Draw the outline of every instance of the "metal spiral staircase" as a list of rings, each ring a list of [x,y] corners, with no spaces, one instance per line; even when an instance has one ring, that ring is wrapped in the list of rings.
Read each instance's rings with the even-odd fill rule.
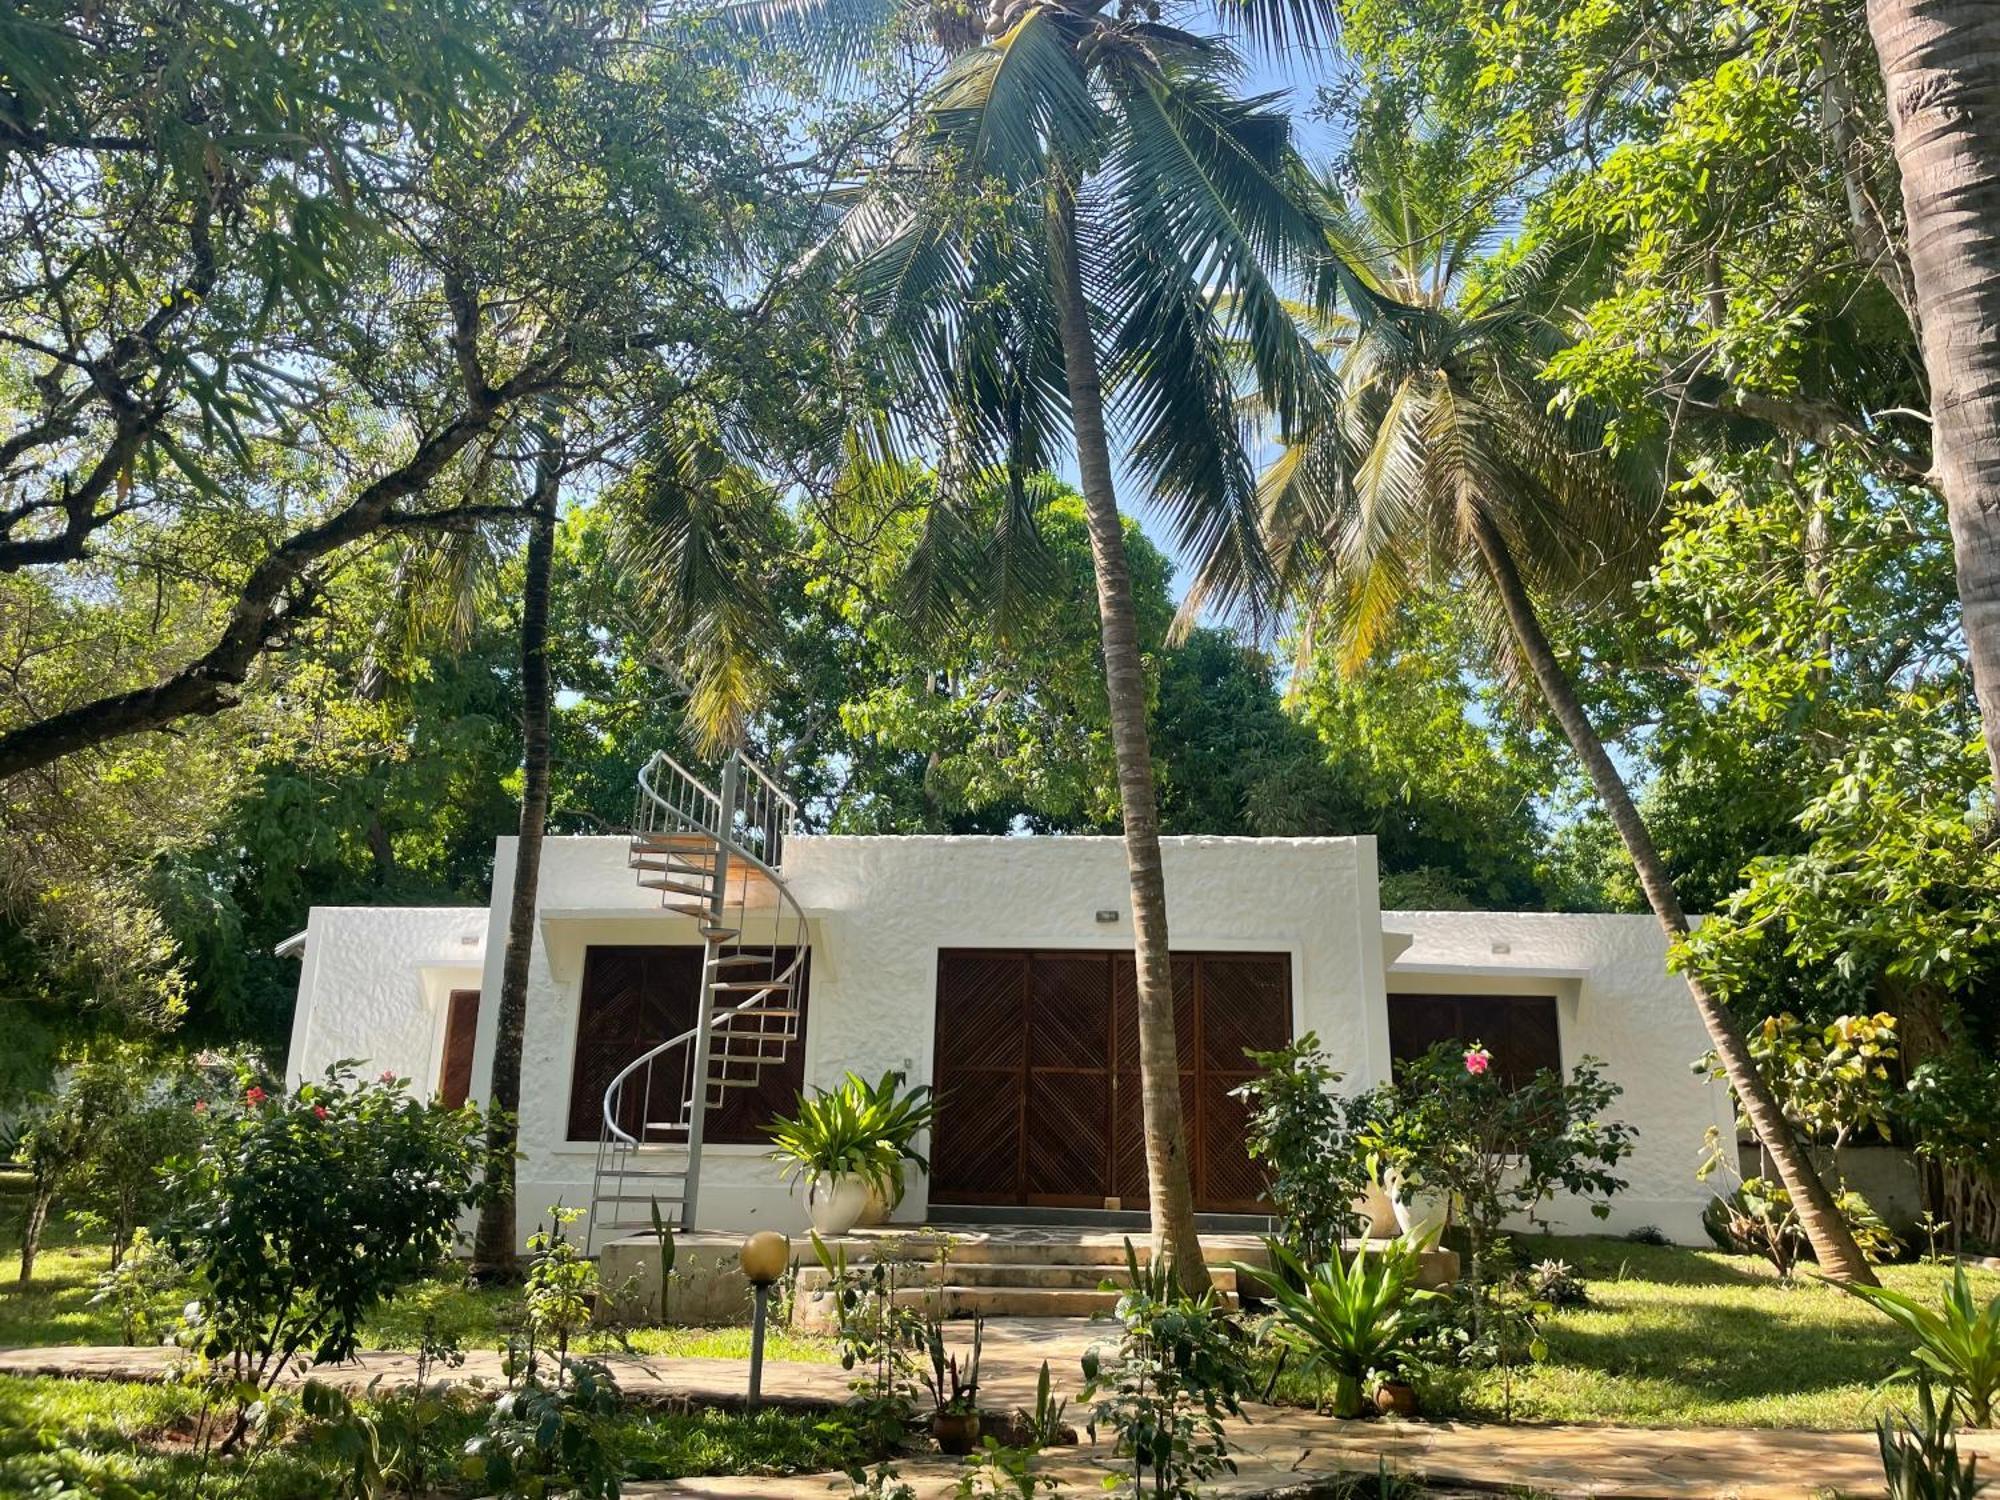
[[[653,1207],[683,1230],[695,1227],[706,1112],[720,1105],[730,1090],[755,1086],[764,1068],[782,1063],[797,1040],[808,948],[805,915],[780,873],[797,806],[765,773],[738,752],[730,754],[713,789],[662,751],[640,771],[628,860],[641,886],[661,891],[664,908],[697,917],[704,948],[695,1025],[644,1052],[620,1070],[606,1088],[587,1230],[587,1249],[600,1233],[652,1228]]]

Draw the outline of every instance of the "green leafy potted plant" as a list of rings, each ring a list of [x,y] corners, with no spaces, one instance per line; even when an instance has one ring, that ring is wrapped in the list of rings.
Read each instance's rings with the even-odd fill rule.
[[[980,1360],[983,1337],[983,1319],[974,1318],[971,1349],[967,1363],[961,1368],[958,1356],[945,1351],[941,1322],[927,1319],[925,1336],[930,1368],[920,1375],[933,1401],[932,1435],[942,1453],[960,1458],[970,1453],[980,1440],[981,1421],[977,1404]]]
[[[916,1139],[936,1122],[937,1106],[931,1089],[927,1084],[905,1089],[903,1073],[889,1070],[873,1085],[850,1072],[841,1089],[852,1092],[866,1120],[881,1142],[895,1155],[888,1182],[872,1186],[860,1222],[864,1224],[882,1224],[906,1196],[905,1166],[911,1165],[928,1175],[929,1160],[916,1149]]]
[[[1436,1294],[1417,1288],[1420,1254],[1432,1241],[1408,1235],[1380,1253],[1361,1250],[1344,1260],[1339,1253],[1310,1268],[1279,1240],[1268,1239],[1270,1270],[1238,1266],[1238,1274],[1262,1275],[1265,1294],[1276,1310],[1260,1325],[1260,1334],[1301,1355],[1304,1371],[1324,1370],[1331,1378],[1333,1414],[1350,1419],[1365,1413],[1368,1381],[1382,1378],[1385,1389],[1394,1384],[1415,1329],[1411,1308]],[[1389,1390],[1389,1405],[1414,1407],[1414,1393]]]
[[[1451,1206],[1450,1194],[1437,1189],[1428,1181],[1424,1163],[1438,1150],[1437,1122],[1431,1109],[1407,1107],[1392,1085],[1385,1085],[1354,1103],[1357,1120],[1354,1138],[1374,1182],[1380,1185],[1391,1204],[1398,1229],[1405,1235],[1437,1239],[1448,1225]]]
[[[855,1090],[845,1086],[831,1091],[817,1089],[800,1097],[795,1116],[774,1120],[768,1128],[773,1141],[772,1157],[784,1164],[781,1175],[786,1182],[805,1186],[805,1205],[815,1231],[826,1238],[847,1234],[861,1218],[871,1190],[892,1194],[900,1157],[881,1137],[877,1121],[868,1117]]]

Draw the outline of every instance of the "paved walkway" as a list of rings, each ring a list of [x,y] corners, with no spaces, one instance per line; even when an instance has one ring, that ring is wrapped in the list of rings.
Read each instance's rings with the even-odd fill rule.
[[[1228,1433],[1240,1470],[1207,1491],[1219,1497],[1310,1496],[1316,1483],[1341,1472],[1374,1472],[1378,1464],[1447,1487],[1640,1500],[1799,1500],[1818,1493],[1880,1494],[1882,1482],[1873,1434],[1752,1429],[1709,1430],[1337,1421],[1294,1409],[1258,1406]],[[1078,1356],[1104,1329],[1080,1320],[1006,1319],[987,1323],[982,1370],[982,1404],[994,1410],[1031,1406],[1041,1361],[1074,1386]],[[742,1399],[745,1371],[741,1360],[606,1355],[624,1390],[636,1396],[723,1402]],[[143,1380],[164,1378],[173,1364],[173,1351],[154,1348],[71,1347],[0,1351],[0,1374]],[[851,1493],[841,1475],[720,1478],[627,1485],[625,1493],[637,1500],[822,1500]],[[822,1406],[843,1396],[846,1376],[836,1365],[771,1362],[765,1370],[765,1393],[774,1403]],[[1106,1446],[1053,1449],[1037,1464],[1077,1496],[1095,1493],[1116,1465]],[[371,1353],[348,1365],[314,1371],[315,1377],[358,1388],[378,1379],[391,1385],[414,1378],[415,1358],[407,1354]],[[960,1470],[954,1463],[912,1459],[896,1466],[924,1500],[953,1494]],[[452,1379],[501,1383],[497,1355],[472,1352]],[[2000,1470],[2000,1432],[1964,1435],[1961,1446]]]

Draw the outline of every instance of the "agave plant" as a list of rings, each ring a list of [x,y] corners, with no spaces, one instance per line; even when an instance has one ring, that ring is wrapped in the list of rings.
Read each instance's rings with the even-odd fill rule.
[[[1325,1370],[1333,1379],[1333,1408],[1336,1416],[1353,1417],[1362,1411],[1363,1385],[1370,1375],[1393,1372],[1414,1333],[1411,1307],[1436,1295],[1417,1287],[1417,1274],[1423,1242],[1406,1236],[1379,1253],[1361,1249],[1344,1262],[1338,1253],[1310,1268],[1280,1241],[1268,1238],[1269,1268],[1237,1264],[1238,1275],[1257,1282],[1276,1309],[1260,1331],[1302,1356],[1302,1370]]]
[[[1992,1426],[1994,1403],[2000,1392],[2000,1295],[1980,1307],[1962,1265],[1955,1268],[1952,1285],[1944,1292],[1938,1311],[1929,1308],[1907,1294],[1876,1286],[1845,1284],[1844,1289],[1864,1299],[1905,1327],[1919,1341],[1909,1364],[1900,1374],[1921,1378],[1927,1375],[1942,1381],[1965,1408],[1974,1427]]]

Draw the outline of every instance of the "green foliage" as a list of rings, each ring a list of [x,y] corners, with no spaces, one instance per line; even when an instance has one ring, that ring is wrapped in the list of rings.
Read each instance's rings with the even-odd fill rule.
[[[114,1268],[139,1229],[156,1219],[169,1201],[160,1173],[167,1160],[190,1147],[198,1135],[195,1070],[183,1059],[146,1044],[103,1037],[64,1057],[52,1092],[33,1101],[17,1144],[20,1157],[30,1168],[35,1185],[22,1240],[23,1272],[29,1272],[50,1207],[59,1198],[79,1225],[106,1231]]]
[[[1126,1245],[1127,1283],[1120,1291],[1114,1314],[1123,1329],[1114,1346],[1095,1345],[1084,1355],[1082,1399],[1089,1404],[1092,1437],[1101,1426],[1113,1432],[1116,1454],[1129,1462],[1134,1491],[1175,1500],[1192,1500],[1211,1477],[1224,1469],[1234,1472],[1222,1426],[1225,1416],[1241,1416],[1240,1401],[1249,1388],[1247,1341],[1212,1288],[1195,1298],[1181,1292],[1169,1258],[1163,1256],[1142,1267],[1129,1240]]]
[[[1885,1415],[1877,1421],[1876,1429],[1887,1487],[1888,1500],[1974,1500],[1988,1485],[1978,1478],[1977,1457],[1960,1458],[1956,1439],[1953,1400],[1938,1404],[1929,1378],[1918,1378],[1919,1403],[1916,1411]]]
[[[1283,1228],[1283,1241],[1304,1261],[1315,1264],[1336,1258],[1343,1242],[1361,1223],[1355,1205],[1365,1196],[1369,1183],[1366,1162],[1356,1142],[1348,1103],[1336,1091],[1342,1075],[1332,1069],[1311,1032],[1277,1051],[1246,1053],[1261,1075],[1231,1092],[1248,1106],[1243,1139],[1250,1158],[1262,1164],[1267,1196]]]
[[[1758,1255],[1769,1261],[1780,1277],[1788,1279],[1811,1250],[1789,1191],[1775,1180],[1753,1175],[1705,1205],[1702,1218],[1705,1231],[1720,1248]],[[1902,1244],[1862,1195],[1844,1187],[1834,1195],[1834,1204],[1866,1259],[1877,1264],[1901,1252]]]
[[[924,1348],[928,1364],[926,1369],[919,1372],[937,1415],[967,1414],[978,1411],[979,1371],[983,1339],[983,1319],[974,1317],[970,1349],[963,1367],[956,1352],[946,1352],[942,1320],[930,1319],[924,1329]]]
[[[1344,1260],[1337,1245],[1328,1259],[1308,1265],[1279,1239],[1267,1239],[1269,1272],[1238,1263],[1238,1278],[1255,1281],[1278,1310],[1261,1329],[1261,1337],[1275,1340],[1303,1356],[1300,1370],[1306,1376],[1322,1370],[1333,1377],[1333,1412],[1349,1419],[1363,1414],[1367,1380],[1399,1375],[1415,1326],[1410,1312],[1435,1295],[1417,1288],[1419,1255],[1428,1245],[1405,1237],[1378,1253],[1362,1247]]]
[[[1048,1362],[1044,1360],[1038,1373],[1035,1405],[1030,1417],[1029,1430],[1032,1446],[1038,1450],[1075,1439],[1064,1421],[1068,1406],[1068,1398],[1054,1396],[1051,1370]]]
[[[902,1259],[891,1246],[860,1269],[849,1267],[844,1246],[829,1247],[815,1232],[812,1237],[815,1255],[826,1277],[825,1294],[832,1299],[841,1367],[850,1372],[864,1448],[886,1451],[898,1445],[914,1417],[918,1384],[915,1354],[928,1348],[933,1322],[924,1311],[895,1295],[904,1282]]]
[[[1602,1116],[1623,1090],[1606,1079],[1596,1059],[1580,1058],[1567,1077],[1545,1068],[1526,1080],[1503,1080],[1483,1047],[1445,1042],[1402,1064],[1395,1079],[1379,1086],[1361,1104],[1360,1144],[1382,1173],[1393,1171],[1405,1196],[1418,1191],[1447,1196],[1470,1238],[1472,1283],[1477,1296],[1482,1271],[1481,1258],[1508,1216],[1532,1211],[1558,1189],[1586,1200],[1598,1218],[1608,1213],[1608,1198],[1626,1185],[1613,1169],[1633,1150],[1634,1128]]]
[[[163,1244],[153,1238],[145,1227],[137,1228],[123,1254],[98,1275],[90,1305],[110,1308],[119,1320],[119,1341],[131,1345],[156,1341],[163,1328],[167,1301],[183,1284],[183,1269]]]
[[[200,1352],[242,1387],[267,1388],[300,1356],[319,1362],[345,1360],[359,1347],[363,1319],[381,1299],[418,1278],[451,1249],[459,1213],[472,1202],[479,1121],[474,1108],[447,1111],[409,1096],[405,1081],[392,1077],[359,1084],[352,1064],[335,1064],[324,1080],[275,1097],[242,1077],[240,1099],[212,1102],[199,1146],[169,1166],[172,1215],[163,1238],[194,1276],[200,1319],[191,1336]]]
[[[1904,1375],[1926,1375],[1943,1383],[1956,1401],[1964,1403],[1970,1423],[1983,1428],[1993,1423],[1996,1398],[2000,1398],[2000,1294],[1981,1306],[1968,1280],[1964,1266],[1954,1266],[1952,1281],[1934,1311],[1912,1295],[1890,1288],[1843,1283],[1843,1289],[1868,1302],[1901,1325],[1918,1343]]]
[[[1052,1475],[1035,1475],[1031,1468],[1034,1449],[1006,1447],[990,1436],[983,1439],[980,1449],[968,1459],[955,1491],[958,1500],[971,1500],[978,1496],[1032,1500],[1038,1492],[1054,1494],[1062,1490],[1061,1481]]]
[[[621,1469],[611,1428],[621,1409],[616,1383],[604,1365],[590,1361],[562,1362],[560,1384],[551,1386],[533,1378],[500,1396],[492,1406],[483,1432],[465,1445],[466,1466],[471,1475],[500,1500],[541,1500],[553,1494],[573,1494],[583,1500],[616,1500],[621,1491]]]
[[[1885,1012],[1869,1016],[1842,1015],[1822,1027],[1807,1026],[1788,1011],[1766,1018],[1746,1036],[1750,1055],[1786,1115],[1805,1140],[1829,1142],[1836,1152],[1856,1135],[1869,1135],[1885,1143],[1892,1139],[1891,1123],[1896,1097],[1890,1068],[1899,1058],[1896,1017]],[[1726,1077],[1712,1052],[1696,1065],[1716,1079]]]
[[[852,1074],[834,1090],[816,1089],[800,1095],[794,1115],[776,1117],[766,1128],[774,1143],[770,1156],[781,1163],[781,1177],[788,1182],[803,1179],[810,1195],[844,1178],[859,1178],[886,1197],[899,1196],[901,1151],[883,1134],[887,1122],[870,1094],[871,1086]]]
[[[858,1093],[864,1125],[884,1146],[895,1153],[897,1164],[892,1175],[891,1207],[901,1202],[906,1188],[901,1164],[908,1162],[927,1175],[930,1162],[916,1148],[917,1138],[934,1126],[938,1107],[929,1084],[905,1088],[902,1073],[893,1070],[885,1072],[873,1085],[850,1073],[841,1088]]]
[[[1856,1432],[1870,1428],[1883,1409],[1883,1376],[1904,1362],[1908,1347],[1902,1329],[1856,1299],[1810,1277],[1782,1283],[1761,1259],[1706,1249],[1645,1247],[1610,1238],[1536,1235],[1520,1241],[1528,1256],[1559,1255],[1588,1279],[1590,1305],[1544,1313],[1537,1318],[1545,1358],[1532,1359],[1531,1339],[1509,1334],[1513,1362],[1503,1367],[1487,1353],[1466,1364],[1462,1352],[1474,1344],[1471,1308],[1463,1297],[1426,1303],[1420,1365],[1409,1374],[1430,1417],[1499,1420],[1510,1393],[1515,1420],[1542,1423],[1590,1423],[1665,1428],[1782,1428]],[[1911,1264],[1888,1264],[1877,1269],[1885,1283],[1933,1305],[1951,1271]],[[1319,1381],[1300,1378],[1289,1361],[1277,1376],[1274,1400],[1311,1407],[1324,1398]],[[1979,1295],[2000,1293],[2000,1275],[1970,1272]],[[1266,1355],[1260,1384],[1270,1380],[1275,1353]],[[1448,1314],[1452,1340],[1438,1338]]]
[[[432,1493],[432,1481],[440,1471],[456,1467],[457,1446],[453,1433],[462,1429],[467,1411],[480,1404],[475,1394],[426,1390],[421,1379],[411,1391],[390,1393],[371,1389],[368,1400],[360,1401],[337,1387],[309,1380],[301,1388],[301,1405],[304,1416],[315,1426],[310,1439],[328,1451],[338,1468],[332,1492],[337,1500],[374,1500],[397,1495],[417,1497]]]
[[[570,1346],[590,1324],[600,1283],[596,1262],[583,1257],[579,1246],[568,1237],[568,1228],[582,1216],[582,1211],[558,1206],[550,1210],[551,1223],[539,1227],[528,1241],[529,1265],[524,1279],[523,1298],[529,1343],[518,1375],[531,1381],[538,1377],[538,1352],[545,1347],[552,1351],[558,1385],[568,1371]]]
[[[977,483],[959,503],[946,503],[927,471],[887,468],[858,470],[836,491],[832,506],[808,525],[807,622],[795,649],[814,674],[803,687],[823,694],[836,719],[842,765],[830,823],[837,832],[1005,832],[1017,817],[1042,830],[1102,828],[1116,822],[1108,711],[1102,687],[1092,561],[1080,501],[1047,475],[1026,478],[1018,503],[998,479]],[[1142,644],[1158,654],[1169,621],[1168,562],[1134,524],[1125,535]],[[1035,562],[1024,578],[1022,552]]]
[[[1590,1300],[1587,1285],[1574,1266],[1563,1260],[1551,1257],[1529,1266],[1526,1276],[1527,1288],[1534,1299],[1556,1310],[1586,1306]]]

